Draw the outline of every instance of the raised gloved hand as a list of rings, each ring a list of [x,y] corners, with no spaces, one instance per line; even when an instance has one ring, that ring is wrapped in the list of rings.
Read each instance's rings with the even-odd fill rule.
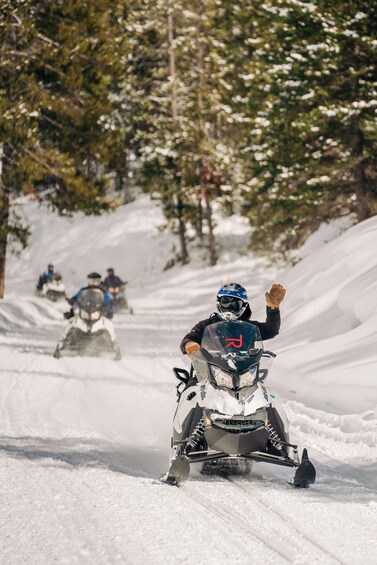
[[[265,295],[266,302],[268,307],[273,308],[279,308],[280,305],[284,298],[286,293],[286,290],[282,285],[278,284],[273,284],[271,288],[270,292],[266,292]]]
[[[198,351],[200,350],[200,346],[198,343],[191,341],[190,341],[186,343],[185,348],[186,354],[190,356],[193,352]]]

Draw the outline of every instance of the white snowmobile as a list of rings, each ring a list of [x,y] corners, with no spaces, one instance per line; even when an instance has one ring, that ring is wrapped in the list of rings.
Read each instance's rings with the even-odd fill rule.
[[[109,357],[115,360],[120,360],[121,356],[120,349],[115,340],[115,334],[112,323],[104,314],[104,306],[103,291],[99,288],[87,288],[82,290],[80,298],[78,300],[78,308],[73,317],[69,320],[63,340],[57,344],[54,354],[55,359],[64,356],[86,356]]]
[[[64,284],[61,279],[53,279],[45,283],[42,288],[39,295],[48,299],[55,302],[66,299],[66,289]]]
[[[239,321],[224,321],[207,326],[204,332],[200,350],[192,355],[192,366],[190,375],[185,369],[174,368],[174,373],[180,382],[177,386],[178,403],[173,422],[172,448],[168,473],[161,479],[175,486],[189,477],[191,463],[203,462],[202,472],[229,474],[247,469],[250,461],[264,462],[296,469],[292,482],[294,486],[304,488],[315,482],[316,473],[313,465],[308,458],[307,449],[303,451],[300,459],[297,446],[289,442],[287,417],[275,394],[268,391],[264,384],[275,354],[264,350],[259,329],[250,323]]]

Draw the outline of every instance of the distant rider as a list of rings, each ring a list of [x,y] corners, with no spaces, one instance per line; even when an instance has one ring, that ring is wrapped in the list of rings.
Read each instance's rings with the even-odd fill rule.
[[[122,281],[122,279],[116,275],[115,274],[115,270],[112,268],[108,268],[107,271],[107,275],[103,283],[103,285],[106,289],[113,288],[117,288],[127,284],[126,282]]]
[[[113,308],[112,299],[110,295],[102,284],[101,275],[95,272],[90,272],[87,277],[87,281],[88,283],[86,287],[82,287],[73,297],[67,300],[72,307],[69,311],[64,313],[64,318],[69,319],[74,316],[74,312],[79,306],[79,300],[81,296],[83,291],[88,289],[95,288],[100,289],[103,294],[103,312],[106,317],[110,319],[113,317]]]
[[[38,282],[36,288],[39,291],[41,291],[44,285],[45,284],[52,281],[54,277],[54,266],[51,264],[49,264],[46,271],[39,276]]]
[[[122,309],[129,309],[130,313],[133,313],[133,309],[129,307],[128,302],[125,295],[125,285],[128,283],[116,275],[113,268],[107,268],[107,276],[104,281],[104,286],[108,291],[113,299],[114,307],[114,313]]]
[[[54,280],[58,283],[62,283],[63,279],[62,278],[62,274],[61,276],[60,272],[55,272],[53,276],[53,280]]]
[[[210,317],[197,323],[183,339],[180,346],[182,353],[189,355],[196,351],[200,350],[200,346],[204,330],[209,325],[223,320],[228,321],[237,320],[250,323],[258,327],[260,331],[262,340],[270,339],[276,336],[279,332],[281,320],[279,307],[284,298],[286,291],[282,285],[278,284],[273,284],[270,291],[265,293],[265,297],[267,306],[267,313],[266,322],[260,322],[250,319],[252,313],[249,304],[246,290],[243,286],[237,283],[229,283],[220,288],[217,295],[217,308],[218,312],[214,312]]]

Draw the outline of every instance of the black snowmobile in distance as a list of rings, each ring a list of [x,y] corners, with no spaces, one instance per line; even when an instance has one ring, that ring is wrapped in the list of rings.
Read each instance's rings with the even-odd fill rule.
[[[91,356],[111,358],[115,360],[120,360],[121,356],[120,349],[115,340],[115,334],[112,323],[104,314],[104,302],[103,293],[100,288],[87,288],[82,290],[80,297],[78,299],[78,307],[74,316],[69,319],[63,341],[58,343],[54,353],[54,358],[59,358],[63,356]]]
[[[316,472],[308,457],[307,449],[303,449],[301,459],[298,453],[298,446],[289,442],[288,421],[284,411],[275,394],[268,391],[264,383],[275,354],[264,350],[259,329],[250,323],[239,321],[222,321],[205,327],[200,351],[193,353],[191,373],[182,368],[173,368],[175,375],[180,382],[177,386],[178,403],[174,417],[172,447],[168,471],[162,480],[176,485],[188,478],[191,463],[203,462],[203,474],[220,472],[224,464],[225,474],[237,473],[237,466],[247,468],[250,461],[263,462],[292,468],[296,471],[290,484],[303,489],[315,482]]]
[[[127,282],[125,282],[121,285],[117,286],[111,286],[107,287],[107,291],[108,291],[113,301],[113,304],[115,308],[115,313],[122,311],[128,311],[128,313],[132,315],[134,312],[132,307],[130,306],[126,297],[126,286]]]

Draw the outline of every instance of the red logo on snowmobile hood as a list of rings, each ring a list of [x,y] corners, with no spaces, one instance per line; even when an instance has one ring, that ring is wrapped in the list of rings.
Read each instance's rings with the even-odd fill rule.
[[[226,348],[230,347],[234,347],[238,349],[239,349],[242,347],[243,339],[242,333],[239,338],[225,338],[225,341],[228,342],[226,346]]]

